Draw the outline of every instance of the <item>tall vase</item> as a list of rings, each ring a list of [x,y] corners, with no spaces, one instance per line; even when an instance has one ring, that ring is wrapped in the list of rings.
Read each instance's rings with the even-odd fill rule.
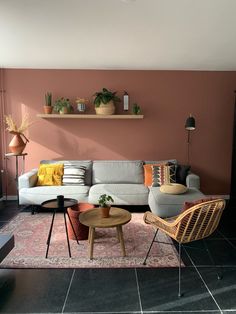
[[[9,144],[9,149],[11,153],[17,154],[21,154],[23,151],[26,145],[26,142],[23,141],[21,135],[19,133],[15,133],[15,134],[12,139],[10,143]]]

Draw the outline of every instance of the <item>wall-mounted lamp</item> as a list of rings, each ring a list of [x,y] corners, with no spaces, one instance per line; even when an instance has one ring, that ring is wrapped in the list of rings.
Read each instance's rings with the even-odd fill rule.
[[[195,130],[196,126],[194,116],[193,118],[191,114],[190,115],[187,119],[185,123],[185,128],[188,132],[187,139],[187,163],[189,166],[189,158],[190,160],[189,155],[190,157],[189,153],[190,137],[190,131],[191,131]]]

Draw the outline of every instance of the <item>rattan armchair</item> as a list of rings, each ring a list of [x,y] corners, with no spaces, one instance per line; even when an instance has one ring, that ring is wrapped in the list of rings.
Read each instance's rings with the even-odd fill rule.
[[[146,212],[144,215],[144,219],[145,223],[150,224],[156,228],[156,231],[146,256],[143,263],[145,265],[149,254],[151,249],[154,242],[160,242],[155,240],[157,235],[158,230],[160,230],[168,235],[173,239],[178,242],[179,246],[179,287],[178,296],[181,296],[181,244],[188,243],[205,238],[212,234],[218,226],[222,213],[225,207],[225,200],[221,199],[217,199],[215,200],[207,201],[194,206],[188,209],[179,215],[177,216],[165,219],[159,217],[150,212]]]

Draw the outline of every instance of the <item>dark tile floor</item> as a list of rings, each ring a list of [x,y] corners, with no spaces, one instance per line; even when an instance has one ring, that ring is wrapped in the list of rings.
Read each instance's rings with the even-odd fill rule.
[[[236,313],[236,218],[232,216],[232,209],[227,208],[217,231],[210,237],[204,241],[193,242],[190,247],[185,246],[183,252],[183,260],[186,266],[182,271],[182,288],[184,295],[181,299],[177,295],[178,279],[178,268],[137,269],[34,269],[0,269],[0,313],[124,313],[172,313],[224,313]],[[0,227],[6,223],[19,212],[14,202],[0,202]],[[216,263],[218,272],[223,274],[223,279],[217,280],[216,268],[212,268],[212,261],[203,249],[206,243]]]

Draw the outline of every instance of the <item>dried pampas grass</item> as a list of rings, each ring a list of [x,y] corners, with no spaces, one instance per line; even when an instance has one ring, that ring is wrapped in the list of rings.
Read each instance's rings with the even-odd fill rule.
[[[7,130],[11,133],[19,133],[23,134],[26,130],[26,129],[33,123],[29,121],[29,117],[27,114],[23,116],[22,121],[19,127],[18,128],[16,124],[13,120],[12,116],[10,115],[6,115],[5,118],[5,122],[7,126],[6,130]]]

